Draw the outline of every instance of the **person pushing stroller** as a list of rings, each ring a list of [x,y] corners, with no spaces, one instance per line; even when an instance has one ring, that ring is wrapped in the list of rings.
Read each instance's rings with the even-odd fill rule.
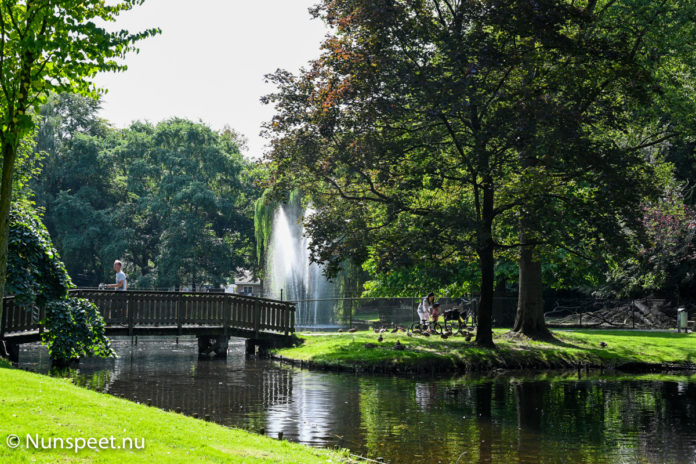
[[[417,311],[422,325],[427,327],[429,324],[430,318],[434,311],[436,303],[434,302],[435,296],[433,292],[424,297],[418,307]]]

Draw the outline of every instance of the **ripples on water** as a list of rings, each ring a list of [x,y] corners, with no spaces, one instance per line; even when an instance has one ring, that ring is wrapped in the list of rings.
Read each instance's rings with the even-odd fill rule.
[[[208,415],[217,423],[257,431],[263,428],[271,437],[283,432],[285,438],[314,446],[348,448],[354,453],[395,463],[519,462],[532,463],[696,463],[696,376],[654,377],[615,377],[594,375],[579,380],[576,374],[473,376],[442,379],[383,377],[302,371],[265,360],[244,357],[243,340],[232,339],[228,360],[198,360],[195,338],[181,339],[178,346],[173,338],[141,339],[136,347],[127,339],[114,339],[114,346],[120,357],[116,360],[83,360],[78,371],[70,373],[78,384],[166,409],[180,408],[186,414]],[[38,345],[25,345],[20,354],[20,368],[47,373],[49,359],[45,348]]]

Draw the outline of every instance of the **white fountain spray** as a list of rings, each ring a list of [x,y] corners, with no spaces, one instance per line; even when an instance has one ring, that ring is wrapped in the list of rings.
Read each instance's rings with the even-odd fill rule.
[[[290,206],[280,206],[275,213],[267,256],[267,285],[272,297],[279,298],[282,294],[284,299],[298,302],[295,322],[297,326],[308,326],[312,327],[329,326],[334,324],[334,301],[321,301],[334,296],[334,285],[325,278],[319,265],[310,262],[309,239],[305,237],[301,219],[303,215],[301,208]],[[314,213],[310,207],[304,214],[306,217]]]

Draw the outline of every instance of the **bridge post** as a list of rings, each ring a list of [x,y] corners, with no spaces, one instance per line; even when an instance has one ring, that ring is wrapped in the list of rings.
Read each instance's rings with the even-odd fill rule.
[[[253,322],[254,338],[258,338],[260,321],[260,309],[258,300],[254,300],[253,309]]]
[[[256,340],[252,339],[246,339],[245,342],[245,354],[248,355],[255,355],[256,353]]]
[[[181,336],[182,330],[182,325],[184,308],[183,305],[183,299],[181,293],[179,292],[176,299],[176,307],[177,329],[177,334]]]
[[[208,357],[210,353],[214,353],[216,357],[225,358],[227,357],[227,352],[229,344],[229,337],[224,335],[220,336],[200,335],[197,336],[198,348],[198,353],[199,357]]]
[[[289,334],[291,315],[290,307],[291,306],[286,304],[283,309],[283,316],[282,321],[283,319],[284,335],[286,336],[290,335]]]
[[[228,338],[229,329],[231,314],[231,300],[226,294],[224,298],[223,309],[223,319],[224,317],[223,326],[224,336]]]
[[[199,357],[208,356],[211,351],[212,351],[212,347],[211,340],[209,336],[197,336],[198,352]]]
[[[229,338],[227,335],[217,336],[213,347],[214,352],[217,357],[226,358],[228,349],[229,342]]]
[[[124,296],[123,301],[123,305],[124,305],[127,316],[129,336],[132,338],[134,333],[134,313],[138,305],[130,305],[133,307],[129,308],[128,307],[126,295],[122,295]]]
[[[290,332],[294,333],[295,331],[295,314],[296,306],[294,305],[288,305],[288,308],[290,320]]]
[[[3,311],[2,316],[0,319],[0,342],[1,344],[5,334],[8,322],[9,313],[13,310],[14,306],[14,297],[3,297]]]

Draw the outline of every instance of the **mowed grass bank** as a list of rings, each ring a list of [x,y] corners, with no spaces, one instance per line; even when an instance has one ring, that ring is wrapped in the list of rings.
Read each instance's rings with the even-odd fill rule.
[[[54,463],[254,463],[326,463],[350,462],[346,454],[314,448],[262,436],[138,404],[75,386],[69,381],[8,368],[6,363],[0,363],[0,420],[2,432],[0,436],[0,462],[11,463],[49,462]],[[83,449],[76,453],[73,449],[29,450],[24,448],[26,434],[38,435],[47,443],[49,438],[66,438],[75,437],[90,438],[115,437],[115,443],[120,446],[124,437],[144,439],[145,449],[121,449],[95,450]],[[7,447],[7,436],[14,433],[20,438],[21,446],[15,450]]]
[[[436,335],[426,338],[421,336],[407,337],[405,333],[383,333],[384,342],[377,342],[378,335],[371,332],[320,334],[298,334],[304,343],[295,347],[274,350],[273,355],[278,359],[309,367],[367,372],[413,372],[484,371],[494,369],[563,369],[581,366],[639,370],[661,370],[696,369],[696,334],[653,332],[597,330],[554,330],[555,342],[539,342],[508,336],[508,329],[495,329],[494,334],[495,349],[480,348],[461,337],[451,337],[445,340]],[[397,340],[405,347],[402,351],[394,349]]]

